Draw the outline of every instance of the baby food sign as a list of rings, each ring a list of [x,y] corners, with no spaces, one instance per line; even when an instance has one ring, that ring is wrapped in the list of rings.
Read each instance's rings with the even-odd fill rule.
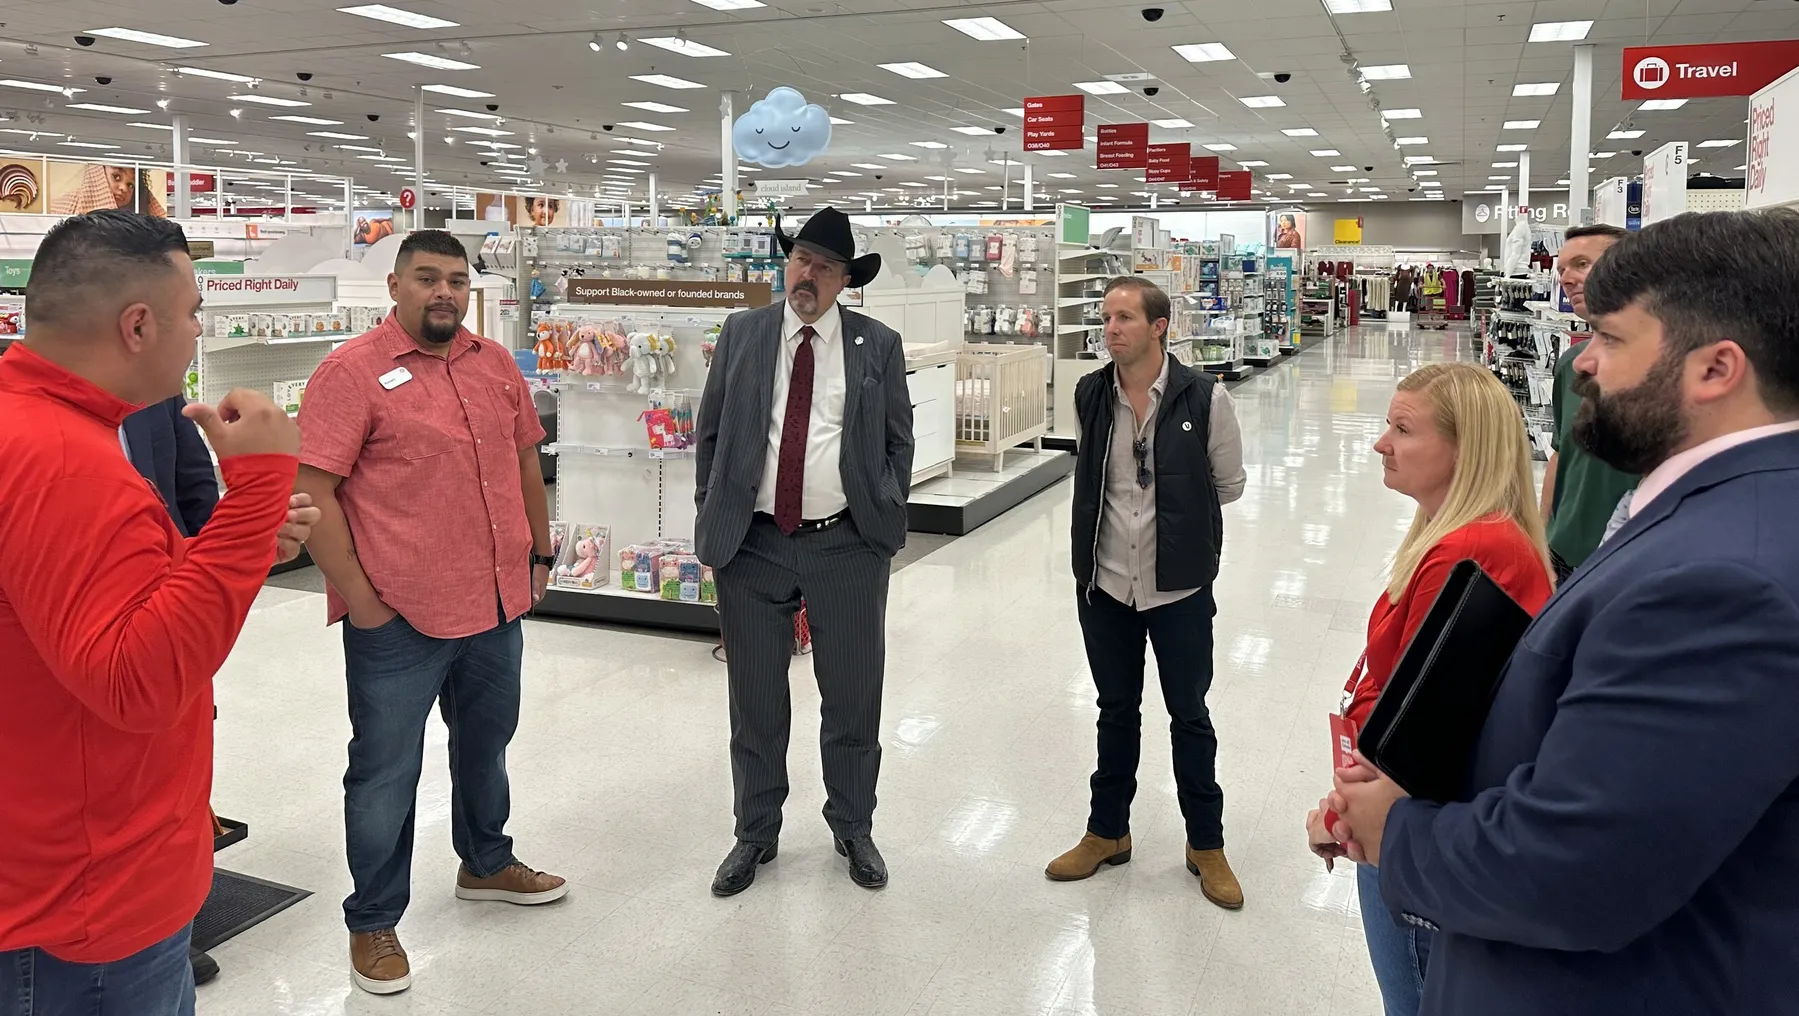
[[[800,92],[790,87],[782,86],[772,89],[765,98],[757,101],[735,121],[732,134],[733,146],[738,156],[745,161],[769,167],[787,167],[803,165],[826,150],[831,137],[830,115],[822,106],[808,103]]]

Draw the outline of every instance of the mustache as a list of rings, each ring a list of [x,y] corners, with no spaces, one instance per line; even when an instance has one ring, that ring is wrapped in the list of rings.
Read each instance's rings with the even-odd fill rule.
[[[1570,386],[1575,395],[1584,400],[1590,400],[1600,397],[1602,393],[1594,375],[1581,373],[1576,371]]]
[[[816,285],[809,280],[801,282],[794,286],[794,292],[809,292],[816,296],[817,292]]]

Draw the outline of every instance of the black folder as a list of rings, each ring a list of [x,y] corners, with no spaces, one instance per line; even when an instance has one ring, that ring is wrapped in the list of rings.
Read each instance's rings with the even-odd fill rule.
[[[1361,752],[1411,796],[1439,802],[1462,801],[1473,750],[1485,722],[1505,665],[1532,618],[1471,559],[1456,564],[1383,689],[1358,740]]]

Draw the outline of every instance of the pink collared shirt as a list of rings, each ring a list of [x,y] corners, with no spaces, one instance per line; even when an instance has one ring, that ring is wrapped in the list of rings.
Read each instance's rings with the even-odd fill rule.
[[[1763,438],[1799,431],[1799,421],[1769,425],[1734,432],[1705,442],[1671,457],[1645,476],[1633,494],[1629,511],[1633,519],[1657,497],[1673,486],[1682,477],[1705,461],[1732,448]]]
[[[516,363],[506,348],[463,329],[454,339],[447,359],[423,352],[391,313],[379,327],[332,352],[311,377],[300,409],[301,463],[344,478],[337,491],[362,567],[381,598],[423,634],[444,640],[478,634],[523,614],[531,606],[531,532],[524,506],[518,453],[539,443],[545,435]],[[336,590],[328,587],[328,625],[344,618],[348,607]]]

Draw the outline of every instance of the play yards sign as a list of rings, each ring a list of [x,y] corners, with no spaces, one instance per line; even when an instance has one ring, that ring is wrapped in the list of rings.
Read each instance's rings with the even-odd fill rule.
[[[1629,100],[1750,96],[1799,65],[1799,40],[1668,46],[1626,47],[1622,55],[1622,98]]]

